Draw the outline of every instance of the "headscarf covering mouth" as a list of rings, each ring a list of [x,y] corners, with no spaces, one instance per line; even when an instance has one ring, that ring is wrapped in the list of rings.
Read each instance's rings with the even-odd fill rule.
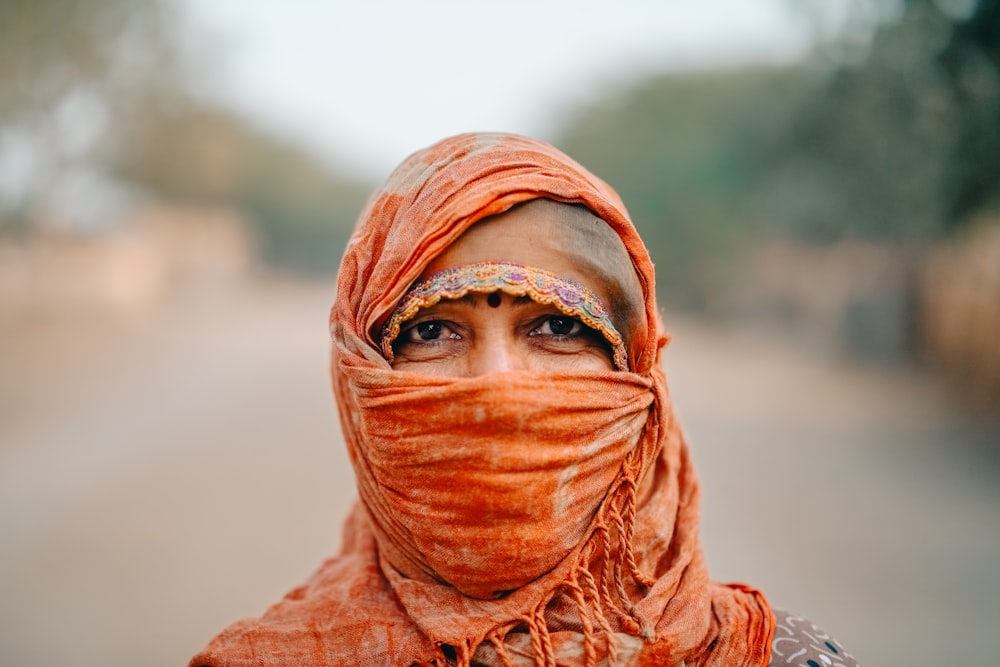
[[[488,133],[457,135],[407,157],[368,203],[344,254],[331,321],[334,344],[332,372],[346,439],[383,572],[406,614],[435,645],[452,647],[457,664],[468,665],[477,646],[493,646],[504,665],[505,645],[516,634],[528,631],[537,660],[568,642],[589,656],[579,664],[595,664],[598,654],[615,661],[620,633],[658,643],[672,661],[701,656],[704,664],[766,664],[772,618],[765,599],[751,588],[710,585],[698,537],[698,488],[683,435],[673,413],[659,356],[667,338],[657,312],[653,264],[619,197],[608,185],[552,146],[522,136]],[[461,236],[502,213],[538,199],[579,206],[593,217],[567,227],[597,237],[574,256],[599,275],[611,244],[623,248],[627,270],[599,283],[613,290],[606,298],[614,324],[624,338],[629,373],[571,374],[558,378],[519,373],[467,379],[441,378],[392,371],[383,349],[383,329],[411,288]],[[571,432],[608,434],[600,457],[588,461],[613,473],[579,476],[572,462],[559,463],[565,474],[538,458],[549,455],[531,438]],[[507,572],[510,554],[534,554],[543,557],[531,566],[541,573],[518,581],[503,595],[475,579],[487,572]],[[483,517],[494,505],[500,516],[511,516],[522,491],[532,489],[532,503],[546,503],[537,521],[503,523],[526,534],[496,535]],[[465,486],[452,463],[467,457],[479,480],[473,488]],[[522,471],[542,471],[551,494],[539,493]],[[511,437],[503,448],[479,437],[493,434]],[[489,457],[514,457],[490,473]],[[426,530],[439,524],[463,526],[462,532]],[[572,507],[573,522],[558,520],[562,507]],[[553,549],[563,549],[563,560],[547,561]]]
[[[237,623],[192,663],[240,667],[261,662],[315,666],[330,664],[504,665],[697,664],[712,667],[768,664],[775,620],[763,595],[747,586],[711,583],[699,541],[699,488],[686,443],[670,400],[659,354],[667,340],[656,312],[653,264],[620,199],[609,186],[552,146],[522,136],[487,133],[456,135],[410,156],[368,202],[344,254],[330,320],[333,345],[331,372],[344,437],[356,476],[360,501],[346,527],[343,552],[257,622]],[[626,347],[629,372],[497,373],[470,378],[446,378],[393,370],[382,351],[382,328],[413,284],[435,272],[433,264],[464,232],[519,204],[539,199],[581,205],[595,217],[580,228],[625,249],[627,282],[585,283],[605,299]],[[628,293],[601,294],[603,284]],[[600,273],[603,258],[586,267]],[[550,266],[525,262],[561,274]]]

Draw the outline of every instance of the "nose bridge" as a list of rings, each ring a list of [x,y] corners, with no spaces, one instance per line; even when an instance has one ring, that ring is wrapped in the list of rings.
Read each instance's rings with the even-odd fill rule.
[[[476,375],[517,370],[521,370],[525,367],[520,348],[509,331],[502,327],[490,327],[481,334],[476,342],[475,349],[476,361],[474,365]]]

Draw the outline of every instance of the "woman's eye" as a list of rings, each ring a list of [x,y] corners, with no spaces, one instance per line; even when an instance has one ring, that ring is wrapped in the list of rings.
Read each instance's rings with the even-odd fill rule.
[[[443,338],[458,338],[457,334],[450,329],[445,322],[438,320],[428,320],[418,323],[406,330],[401,338],[402,342],[407,343],[416,343],[431,342],[439,340]]]
[[[436,321],[430,321],[428,322],[422,322],[416,325],[414,328],[415,333],[423,340],[435,340],[440,337],[442,329],[441,323]]]
[[[567,336],[579,334],[584,326],[577,319],[567,316],[550,316],[532,333],[536,335]]]

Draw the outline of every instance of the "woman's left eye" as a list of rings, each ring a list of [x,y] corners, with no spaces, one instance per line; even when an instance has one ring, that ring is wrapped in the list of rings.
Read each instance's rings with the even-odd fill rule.
[[[563,315],[548,317],[528,335],[569,336],[579,334],[583,327],[582,323],[575,318]]]

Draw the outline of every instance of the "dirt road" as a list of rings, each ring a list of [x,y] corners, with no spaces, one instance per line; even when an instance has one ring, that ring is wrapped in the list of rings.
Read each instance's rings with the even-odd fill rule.
[[[352,474],[341,444],[327,374],[326,314],[333,289],[328,286],[269,283],[217,298],[191,299],[127,318],[90,313],[4,322],[0,355],[0,663],[23,666],[182,665],[211,635],[239,616],[256,614],[301,580],[339,543],[339,523],[354,494]],[[773,339],[680,321],[674,324],[667,368],[683,422],[693,442],[703,486],[703,533],[710,565],[717,579],[750,581],[764,589],[775,603],[808,615],[834,633],[868,665],[1000,665],[994,635],[1000,620],[1000,464],[983,454],[996,434],[962,416],[943,389],[914,372],[881,372],[823,363],[790,351]]]

